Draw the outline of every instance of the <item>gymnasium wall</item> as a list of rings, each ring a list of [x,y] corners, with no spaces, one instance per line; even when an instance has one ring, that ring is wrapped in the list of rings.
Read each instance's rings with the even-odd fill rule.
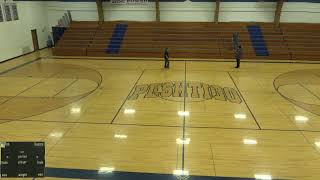
[[[281,18],[281,22],[288,22],[292,23],[296,22],[307,23],[320,23],[320,1],[317,3],[313,3],[293,2],[288,2],[284,4]]]
[[[197,2],[185,1],[183,2],[160,2],[161,17],[161,21],[177,21],[200,22],[208,22],[213,21],[213,17],[215,8],[215,4],[212,2]],[[226,22],[235,21],[253,21],[270,22],[273,20],[275,4],[274,2],[259,3],[253,2],[221,2],[221,8],[220,21]],[[120,20],[139,21],[155,21],[155,3],[153,2],[141,5],[115,5],[108,2],[103,3],[104,8],[105,20],[108,21]],[[56,23],[63,13],[68,10],[71,10],[72,16],[75,20],[97,20],[96,6],[95,2],[80,2],[76,4],[71,2],[48,2],[49,24],[51,25]]]
[[[71,12],[74,21],[97,21],[98,19],[95,0],[74,0],[52,1],[24,0],[14,0],[18,5],[19,21],[4,22],[0,23],[0,61],[7,59],[29,52],[33,50],[31,35],[31,29],[37,29],[40,48],[45,47],[47,38],[52,26],[57,25],[58,21],[69,9]],[[272,22],[274,18],[274,14],[276,3],[271,0],[265,0],[262,2],[259,0],[240,0],[241,2],[234,0],[222,0],[220,8],[220,16],[219,21],[224,22],[228,22],[243,21],[248,22],[252,21],[263,22]],[[215,8],[215,4],[210,0],[160,0],[161,17],[161,21],[177,21],[200,22],[212,22]],[[106,21],[122,20],[137,21],[155,21],[155,5],[154,0],[149,1],[153,1],[143,5],[114,5],[107,1],[103,3],[105,18]],[[320,0],[287,0],[284,4],[281,18],[281,22],[320,23]],[[308,2],[298,2],[300,1],[310,1]]]
[[[98,19],[97,9],[96,4],[95,2],[65,2],[50,1],[46,2],[47,8],[48,20],[47,20],[49,28],[58,24],[58,20],[69,10],[71,11],[72,17],[74,21],[97,21]]]
[[[31,29],[37,29],[38,38],[39,42],[39,48],[42,48],[46,46],[48,32],[46,6],[45,2],[16,2],[18,10],[19,20],[15,21],[3,22],[0,23],[0,62],[10,58],[14,57],[33,51],[33,46],[31,34]]]
[[[232,22],[237,21],[248,22],[252,21],[265,22],[272,22],[274,18],[274,13],[276,6],[276,2],[272,2],[272,0],[266,0],[262,2],[258,0],[242,0],[242,2],[235,2],[232,0],[222,0],[220,7],[220,16],[219,21],[224,22]],[[200,22],[208,22],[213,21],[213,16],[216,4],[209,0],[185,0],[171,0],[173,1],[164,0],[160,3],[161,17],[161,21],[177,21]],[[115,5],[105,1],[103,4],[105,12],[104,11],[106,21],[122,20],[137,21],[155,21],[155,2],[150,2],[143,5]],[[48,18],[49,26],[57,24],[58,19],[68,10],[70,9],[74,20],[86,20],[90,21],[97,20],[96,5],[94,1],[90,2],[58,2],[48,2]],[[300,0],[288,0],[291,2],[284,2],[283,11],[281,19],[282,22],[318,23],[320,23],[320,1],[315,0],[311,1],[319,3],[303,2],[296,2]]]

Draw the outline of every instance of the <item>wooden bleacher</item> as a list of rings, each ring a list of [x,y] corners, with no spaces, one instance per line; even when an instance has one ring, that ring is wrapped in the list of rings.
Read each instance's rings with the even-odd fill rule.
[[[154,22],[104,22],[102,25],[97,22],[72,22],[71,26],[68,28],[53,50],[53,54],[59,56],[81,56],[104,57],[148,57],[159,58],[163,57],[163,51],[165,47],[169,48],[170,56],[174,58],[224,59],[234,59],[234,53],[232,47],[232,34],[236,31],[239,35],[241,44],[243,48],[243,58],[248,59],[267,60],[265,59],[280,60],[320,60],[320,25],[292,24],[282,24],[280,28],[274,28],[273,24],[269,23],[221,23],[217,24],[211,23],[204,23],[164,22],[158,23]],[[247,26],[249,25],[258,25],[263,33],[263,37],[265,45],[268,50],[268,56],[257,56],[251,41]],[[119,53],[107,53],[108,46],[113,33],[114,27],[120,23],[128,24],[128,28],[122,41],[121,47]]]
[[[87,56],[87,49],[92,42],[93,38],[94,38],[99,26],[98,22],[91,22],[87,21],[89,22],[72,22],[72,25],[65,31],[63,36],[62,37],[55,46],[53,50],[53,54],[59,56]]]
[[[312,60],[320,60],[320,25],[318,24],[281,24],[281,29],[283,33],[283,37],[287,45],[289,51],[291,55],[291,59],[296,60],[305,60],[303,59]]]

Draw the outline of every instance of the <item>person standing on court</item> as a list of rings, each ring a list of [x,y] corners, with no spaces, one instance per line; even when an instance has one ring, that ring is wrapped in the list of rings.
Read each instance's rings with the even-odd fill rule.
[[[237,46],[238,48],[239,41],[239,37],[238,33],[233,33],[232,38],[232,42],[233,50],[236,50]]]
[[[165,63],[164,68],[168,68],[169,70],[169,55],[168,48],[165,48],[164,55]]]
[[[234,68],[239,68],[240,66],[240,62],[242,55],[242,48],[240,44],[236,49],[235,51],[235,55],[237,63],[237,66]]]

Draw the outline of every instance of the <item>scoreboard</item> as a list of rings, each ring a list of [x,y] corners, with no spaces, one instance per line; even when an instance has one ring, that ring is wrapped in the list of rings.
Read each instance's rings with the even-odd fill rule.
[[[1,147],[1,177],[8,177],[6,178],[15,177],[24,177],[26,178],[44,177],[45,165],[45,142],[4,142]]]

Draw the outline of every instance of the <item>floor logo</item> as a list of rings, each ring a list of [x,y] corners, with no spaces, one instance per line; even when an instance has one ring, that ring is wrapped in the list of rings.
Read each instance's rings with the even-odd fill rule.
[[[304,69],[300,70],[296,70],[284,73],[278,76],[274,81],[274,86],[277,92],[283,97],[292,103],[306,110],[315,114],[320,115],[320,98],[319,94],[320,82],[320,69]],[[286,89],[287,86],[291,89]]]
[[[197,82],[188,82],[184,83],[183,81],[170,81],[172,82],[158,83],[146,84],[136,85],[134,90],[127,99],[130,100],[135,100],[143,98],[160,98],[171,101],[175,101],[180,102],[185,100],[188,101],[200,101],[211,100],[228,101],[234,103],[238,103],[238,104],[242,102],[241,98],[238,92],[233,88],[227,87],[223,87],[216,85],[210,85],[205,83]]]

